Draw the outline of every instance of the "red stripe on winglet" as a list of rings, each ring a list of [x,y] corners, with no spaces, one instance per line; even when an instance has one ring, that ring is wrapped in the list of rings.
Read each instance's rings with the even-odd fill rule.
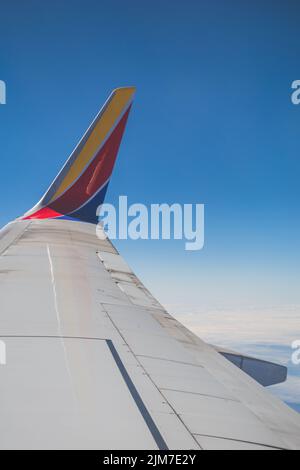
[[[131,106],[130,106],[104,145],[77,181],[75,181],[69,189],[55,200],[49,204],[53,209],[58,211],[63,214],[68,214],[78,209],[90,199],[102,186],[111,176],[127,120]]]
[[[59,217],[63,214],[57,212],[50,208],[46,207],[45,207],[32,214],[28,216],[23,218],[23,220],[34,219],[43,219]]]

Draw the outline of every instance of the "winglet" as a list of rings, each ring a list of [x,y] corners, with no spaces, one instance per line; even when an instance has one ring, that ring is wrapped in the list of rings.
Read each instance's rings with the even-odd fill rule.
[[[97,223],[96,213],[98,206],[103,203],[128,117],[131,107],[135,91],[135,87],[125,87],[114,90],[73,152],[62,169],[38,204],[24,215],[22,219],[35,219],[66,218],[93,223]]]

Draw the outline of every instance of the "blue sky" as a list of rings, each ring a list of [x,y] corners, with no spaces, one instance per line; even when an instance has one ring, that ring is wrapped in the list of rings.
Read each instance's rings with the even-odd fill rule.
[[[121,241],[116,245],[148,287],[170,310],[185,322],[185,315],[195,315],[197,332],[211,311],[212,319],[223,326],[231,311],[236,313],[236,320],[247,321],[255,310],[253,325],[259,333],[259,344],[274,344],[268,355],[278,359],[278,344],[289,351],[290,340],[300,337],[300,278],[299,141],[300,108],[291,104],[291,81],[300,78],[299,3],[292,1],[220,1],[215,0],[113,1],[75,0],[71,2],[19,0],[1,4],[0,55],[0,78],[7,82],[7,106],[0,106],[0,149],[1,161],[0,186],[2,201],[0,216],[1,225],[29,209],[40,197],[58,171],[111,90],[116,86],[137,85],[137,95],[107,198],[107,202],[115,202],[120,194],[127,194],[130,202],[157,203],[161,202],[204,203],[206,207],[206,245],[201,252],[186,252],[181,241]],[[252,343],[252,353],[266,354],[245,331],[239,338],[231,338],[233,343],[243,348]],[[215,325],[214,340],[224,339],[224,331]],[[292,402],[300,402],[295,385]],[[300,371],[292,368],[291,372],[296,378]],[[278,319],[274,333],[273,316]],[[288,352],[281,357],[288,363]],[[265,334],[261,337],[261,320]],[[290,331],[286,328],[287,314]]]

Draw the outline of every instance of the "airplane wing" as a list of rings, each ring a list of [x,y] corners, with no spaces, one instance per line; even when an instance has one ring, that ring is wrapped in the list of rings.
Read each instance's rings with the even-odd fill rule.
[[[41,201],[24,216],[9,224],[0,233],[0,351],[5,361],[0,362],[0,449],[300,449],[300,417],[217,351],[181,325],[158,303],[130,269],[110,241],[96,237],[96,207],[103,202],[133,97],[133,88],[123,88],[113,93]]]
[[[287,367],[265,360],[259,359],[230,350],[216,346],[213,346],[217,351],[232,363],[256,380],[259,383],[264,386],[269,386],[285,382],[287,378]]]

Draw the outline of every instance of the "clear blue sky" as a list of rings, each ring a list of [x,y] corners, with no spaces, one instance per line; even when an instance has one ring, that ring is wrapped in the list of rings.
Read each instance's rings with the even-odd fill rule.
[[[121,242],[117,246],[158,298],[176,313],[195,313],[212,309],[274,308],[282,310],[282,322],[286,305],[296,306],[295,327],[299,320],[300,282],[299,138],[300,108],[291,104],[291,81],[300,78],[299,1],[222,1],[218,0],[110,1],[88,0],[58,1],[17,0],[1,3],[0,57],[0,78],[7,83],[7,106],[0,106],[1,201],[0,224],[4,223],[26,211],[39,199],[110,92],[115,86],[136,85],[137,95],[107,198],[114,203],[119,194],[127,194],[130,202],[206,203],[206,248],[198,253],[185,253],[182,242]]]

